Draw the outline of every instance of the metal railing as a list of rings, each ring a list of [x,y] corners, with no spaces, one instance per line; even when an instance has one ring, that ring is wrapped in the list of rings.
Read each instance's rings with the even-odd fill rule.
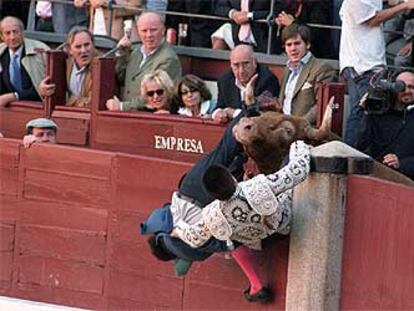
[[[112,11],[117,10],[127,10],[137,14],[138,15],[144,12],[155,12],[164,15],[168,15],[180,17],[196,18],[220,21],[228,22],[232,22],[231,18],[213,15],[198,14],[182,12],[170,11],[152,10],[148,10],[144,8],[140,8],[132,6],[112,4],[111,0],[108,9]],[[271,0],[269,13],[266,19],[261,19],[253,21],[256,23],[268,24],[268,32],[267,53],[265,54],[270,54],[272,43],[274,27],[274,4],[276,0]],[[36,19],[35,8],[37,0],[30,0],[30,6],[27,24],[27,30],[31,31],[35,31],[35,23]],[[308,26],[312,28],[316,28],[340,30],[342,28],[339,26],[327,25],[323,24],[311,23],[307,23]],[[50,2],[56,3],[73,5],[73,1],[65,0],[50,0]],[[109,27],[109,33],[112,33],[112,21]],[[111,14],[112,16],[115,14]]]

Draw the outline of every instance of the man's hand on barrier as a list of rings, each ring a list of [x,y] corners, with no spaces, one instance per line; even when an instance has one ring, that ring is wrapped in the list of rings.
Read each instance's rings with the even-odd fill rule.
[[[23,138],[23,144],[25,149],[30,148],[31,145],[37,141],[37,139],[34,135],[30,134],[29,135],[25,135]]]

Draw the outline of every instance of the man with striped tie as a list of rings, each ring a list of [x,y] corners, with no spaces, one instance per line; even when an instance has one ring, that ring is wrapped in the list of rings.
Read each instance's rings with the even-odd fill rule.
[[[5,106],[12,101],[22,100],[41,101],[38,92],[37,87],[45,75],[45,59],[42,53],[50,48],[40,41],[25,39],[23,31],[24,27],[22,21],[14,17],[9,16],[4,18],[0,22],[0,36],[3,42],[0,45],[0,107]]]

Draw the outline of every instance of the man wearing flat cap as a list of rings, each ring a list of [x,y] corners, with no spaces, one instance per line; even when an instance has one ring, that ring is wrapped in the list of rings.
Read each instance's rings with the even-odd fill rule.
[[[56,135],[58,127],[57,127],[56,123],[49,119],[43,118],[39,118],[29,121],[26,125],[27,136],[26,134],[23,139],[23,144],[25,148],[29,148],[33,143],[52,143],[52,144],[56,143]]]

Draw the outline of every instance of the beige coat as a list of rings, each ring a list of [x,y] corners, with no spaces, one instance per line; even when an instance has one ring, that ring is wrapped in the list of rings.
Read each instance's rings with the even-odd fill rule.
[[[323,82],[334,82],[337,78],[337,73],[330,65],[321,61],[313,56],[310,57],[309,63],[305,64],[301,71],[296,84],[295,87],[291,105],[292,105],[291,110],[292,115],[305,117],[312,125],[316,124],[317,102],[316,94],[318,86]],[[281,82],[281,89],[279,99],[281,104],[283,104],[286,86],[290,72],[288,68],[285,68]]]
[[[37,92],[39,95],[39,90],[38,88],[40,83],[45,77],[46,55],[44,52],[51,49],[47,45],[42,42],[36,40],[28,39],[24,39],[25,55],[22,59],[21,62],[26,71],[30,77],[31,81]],[[0,55],[2,55],[8,48],[5,43],[0,43]]]

